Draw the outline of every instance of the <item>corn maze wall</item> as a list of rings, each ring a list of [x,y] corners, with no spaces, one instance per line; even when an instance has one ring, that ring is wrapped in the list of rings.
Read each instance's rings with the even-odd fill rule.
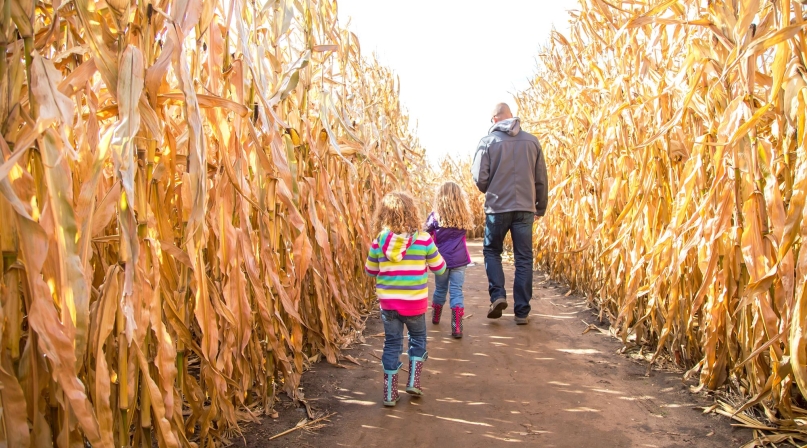
[[[531,87],[517,95],[521,117],[544,144],[550,176],[550,209],[536,230],[536,260],[590,298],[628,346],[651,347],[652,361],[661,355],[699,377],[701,387],[714,389],[726,386],[743,397],[746,408],[752,405],[775,426],[803,434],[807,378],[807,252],[801,245],[806,234],[807,154],[804,147],[807,45],[807,8],[804,1],[778,0],[693,1],[681,0],[642,2],[603,0],[582,0],[567,34],[554,33],[543,53]]]
[[[360,314],[371,306],[372,287],[362,274],[374,202],[390,188],[406,188],[420,194],[421,180],[409,175],[423,164],[422,153],[398,104],[397,84],[391,72],[362,58],[356,37],[337,24],[336,2],[327,0],[210,1],[194,0],[1,0],[0,5],[0,201],[0,242],[3,258],[0,292],[0,445],[74,447],[151,446],[152,436],[161,447],[212,446],[237,433],[237,423],[271,409],[276,394],[284,390],[294,397],[303,369],[321,357],[336,363],[339,348],[355,339],[364,324]]]

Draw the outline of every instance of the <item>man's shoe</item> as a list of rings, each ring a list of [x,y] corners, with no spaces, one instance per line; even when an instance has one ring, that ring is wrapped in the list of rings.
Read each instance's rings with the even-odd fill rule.
[[[517,325],[524,325],[528,324],[528,316],[521,317],[515,316],[515,318],[514,319]]]
[[[502,315],[502,311],[507,308],[507,303],[505,298],[498,298],[491,303],[489,310],[486,316],[491,319],[499,319]]]

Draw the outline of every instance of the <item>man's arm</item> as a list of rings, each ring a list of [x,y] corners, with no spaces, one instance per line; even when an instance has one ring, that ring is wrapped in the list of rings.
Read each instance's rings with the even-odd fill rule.
[[[486,193],[489,184],[490,168],[490,163],[487,144],[483,138],[480,142],[476,151],[472,167],[472,175],[475,183],[480,192]]]
[[[538,216],[544,216],[547,207],[548,199],[548,185],[547,172],[543,152],[540,143],[537,143],[538,149],[538,155],[535,167],[535,180],[536,214]]]

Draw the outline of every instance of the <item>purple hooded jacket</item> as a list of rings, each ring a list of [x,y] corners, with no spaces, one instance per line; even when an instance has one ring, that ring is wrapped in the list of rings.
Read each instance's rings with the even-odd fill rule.
[[[445,260],[447,269],[452,269],[465,266],[471,263],[470,255],[467,249],[466,240],[466,230],[450,227],[441,227],[437,218],[433,211],[429,216],[426,223],[426,230],[432,237],[436,245],[439,252]]]

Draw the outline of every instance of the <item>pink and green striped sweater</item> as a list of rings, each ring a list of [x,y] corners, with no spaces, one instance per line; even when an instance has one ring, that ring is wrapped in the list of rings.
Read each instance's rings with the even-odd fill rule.
[[[415,316],[426,312],[428,304],[428,268],[437,275],[444,273],[446,266],[430,235],[424,231],[413,234],[397,234],[385,229],[372,243],[365,266],[367,274],[377,278],[376,290],[381,310],[394,310],[404,316]]]

